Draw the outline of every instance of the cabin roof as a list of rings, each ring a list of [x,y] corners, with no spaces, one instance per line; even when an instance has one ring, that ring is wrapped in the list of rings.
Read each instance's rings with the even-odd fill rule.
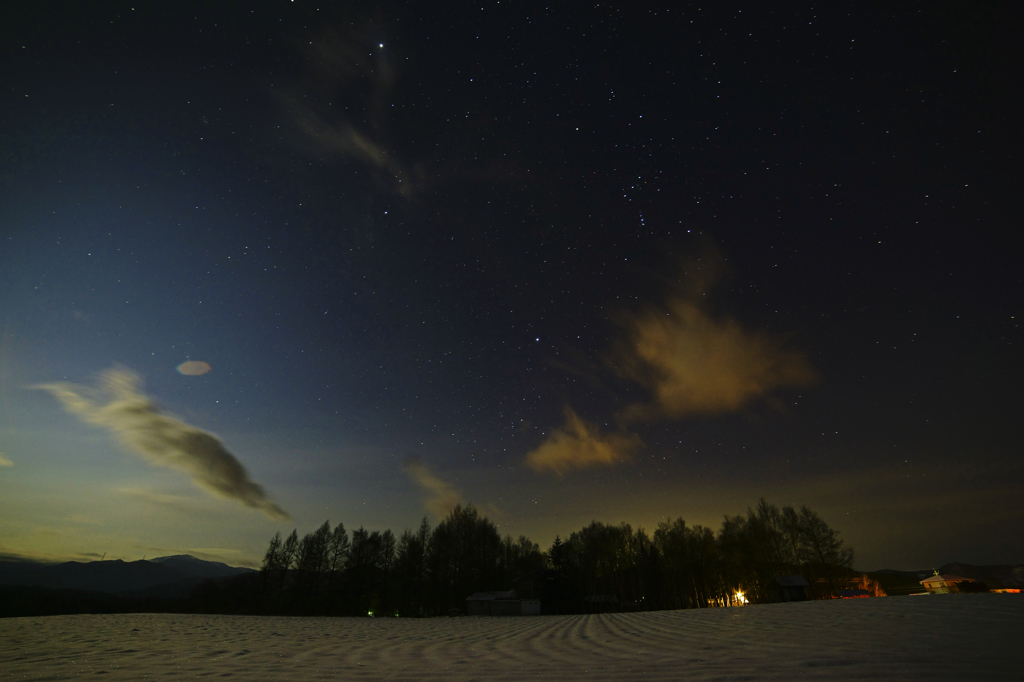
[[[466,601],[484,601],[507,600],[515,600],[518,596],[515,590],[509,591],[501,591],[479,592],[473,594],[466,598]]]
[[[934,583],[944,583],[967,582],[974,582],[974,580],[970,578],[947,574],[943,574],[939,575],[933,575],[923,580],[919,581],[921,584]]]
[[[801,575],[790,575],[786,576],[778,576],[774,579],[777,584],[782,587],[808,587],[809,583]]]

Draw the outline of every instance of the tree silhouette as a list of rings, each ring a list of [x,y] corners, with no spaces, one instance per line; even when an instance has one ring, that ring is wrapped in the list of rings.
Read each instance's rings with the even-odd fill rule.
[[[264,593],[276,593],[280,591],[284,581],[284,576],[287,570],[287,566],[285,562],[283,543],[278,531],[271,540],[265,555],[261,569],[261,585]]]
[[[475,507],[471,505],[457,505],[435,529],[431,536],[428,548],[428,563],[432,593],[432,613],[444,613],[453,608],[463,609],[466,597],[476,591],[493,590],[500,580],[498,567],[501,539],[496,527],[485,517],[480,517]]]
[[[329,575],[329,588],[335,592],[340,585],[340,575],[345,568],[350,553],[350,541],[343,523],[339,522],[335,527],[331,535],[328,546],[327,561],[327,571]]]
[[[390,616],[395,615],[395,598],[393,584],[396,556],[397,542],[392,530],[388,529],[381,533],[376,565],[379,577],[378,600],[380,614]]]
[[[518,584],[540,596],[545,613],[578,613],[611,609],[643,610],[724,606],[737,602],[737,591],[753,602],[772,602],[779,598],[775,577],[800,573],[811,584],[810,597],[829,598],[852,574],[853,553],[819,515],[808,508],[779,507],[762,499],[744,515],[726,516],[717,534],[705,526],[688,526],[683,518],[660,523],[652,536],[627,524],[609,525],[595,521],[564,539],[557,535],[546,555],[527,536],[500,536],[495,525],[472,505],[457,505],[435,529],[424,518],[416,531],[406,529],[397,539],[391,530],[371,532],[361,526],[349,536],[341,522],[332,530],[328,521],[299,540],[296,529],[283,541],[277,532],[268,545],[255,591],[241,583],[225,604],[260,598],[262,604],[230,607],[246,612],[260,611],[318,614],[428,616],[464,608],[465,599],[474,592],[512,589]]]
[[[814,588],[818,584],[819,577],[827,587],[819,596],[831,597],[836,595],[838,588],[837,581],[847,573],[852,567],[854,557],[853,550],[844,546],[836,531],[828,526],[821,517],[805,506],[800,509],[798,520],[800,535],[798,554],[805,576]]]
[[[327,565],[331,535],[329,522],[325,521],[317,530],[304,536],[299,543],[296,559],[296,578],[300,592],[308,599],[312,599],[319,591]]]
[[[428,606],[426,596],[427,574],[426,554],[431,532],[428,520],[424,517],[417,531],[405,530],[399,539],[396,550],[395,569],[395,579],[398,584],[396,610],[403,616],[424,616]]]

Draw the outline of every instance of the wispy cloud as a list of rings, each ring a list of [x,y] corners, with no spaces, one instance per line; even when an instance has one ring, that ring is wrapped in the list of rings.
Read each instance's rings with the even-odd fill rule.
[[[14,466],[14,462],[7,458],[3,452],[0,452],[0,467],[10,467]]]
[[[233,548],[209,547],[165,546],[142,544],[132,545],[137,551],[151,561],[157,558],[172,556],[189,555],[203,560],[221,562],[232,566],[245,565],[254,565],[259,566],[260,561],[244,556],[245,551]]]
[[[195,516],[208,514],[210,510],[196,499],[191,497],[157,492],[146,488],[132,487],[117,488],[116,493],[144,502],[162,507],[169,508],[179,512]]]
[[[34,553],[17,552],[12,551],[1,545],[0,546],[0,561],[23,562],[31,562],[54,563],[67,559],[59,555]]]
[[[288,519],[288,514],[268,497],[262,486],[252,480],[243,466],[216,436],[161,412],[155,403],[139,390],[139,378],[131,371],[115,367],[102,373],[98,390],[67,383],[44,384],[32,387],[48,391],[60,401],[66,410],[85,422],[106,428],[130,450],[153,464],[183,472],[199,487],[218,496],[234,500],[276,519]]]
[[[309,138],[317,155],[346,157],[366,165],[373,169],[377,181],[396,195],[406,198],[412,197],[423,183],[422,173],[414,167],[407,167],[394,152],[390,152],[376,140],[370,132],[360,130],[345,117],[331,121],[295,100],[290,100],[289,108],[296,126]]]
[[[387,121],[393,113],[389,106],[396,77],[392,47],[381,40],[382,30],[371,21],[354,24],[344,29],[329,28],[303,46],[312,69],[304,82],[289,85],[277,83],[272,91],[291,117],[296,128],[302,135],[308,152],[320,157],[344,157],[370,168],[378,182],[390,192],[406,198],[413,196],[425,181],[422,170],[401,160],[398,154],[387,145]]]
[[[429,512],[437,519],[442,519],[457,505],[463,502],[463,497],[457,489],[449,483],[437,477],[416,457],[408,457],[403,464],[403,469],[427,494],[425,505]]]
[[[526,462],[529,467],[537,471],[552,471],[560,476],[569,470],[589,467],[597,465],[611,465],[631,459],[633,452],[643,445],[640,438],[634,434],[626,433],[614,433],[602,434],[598,427],[581,419],[570,407],[565,406],[565,426],[554,429],[540,446],[527,454]]]

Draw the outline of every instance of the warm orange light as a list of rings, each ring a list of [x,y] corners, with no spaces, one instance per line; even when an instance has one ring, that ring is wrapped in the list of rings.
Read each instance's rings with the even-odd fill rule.
[[[745,595],[742,591],[737,591],[735,594],[735,601],[741,605],[745,605],[749,603]]]

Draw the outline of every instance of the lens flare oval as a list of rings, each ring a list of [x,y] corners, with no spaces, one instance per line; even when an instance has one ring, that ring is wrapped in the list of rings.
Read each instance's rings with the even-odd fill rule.
[[[180,374],[188,376],[198,376],[208,373],[212,368],[208,363],[201,361],[186,361],[177,366],[177,370]]]

